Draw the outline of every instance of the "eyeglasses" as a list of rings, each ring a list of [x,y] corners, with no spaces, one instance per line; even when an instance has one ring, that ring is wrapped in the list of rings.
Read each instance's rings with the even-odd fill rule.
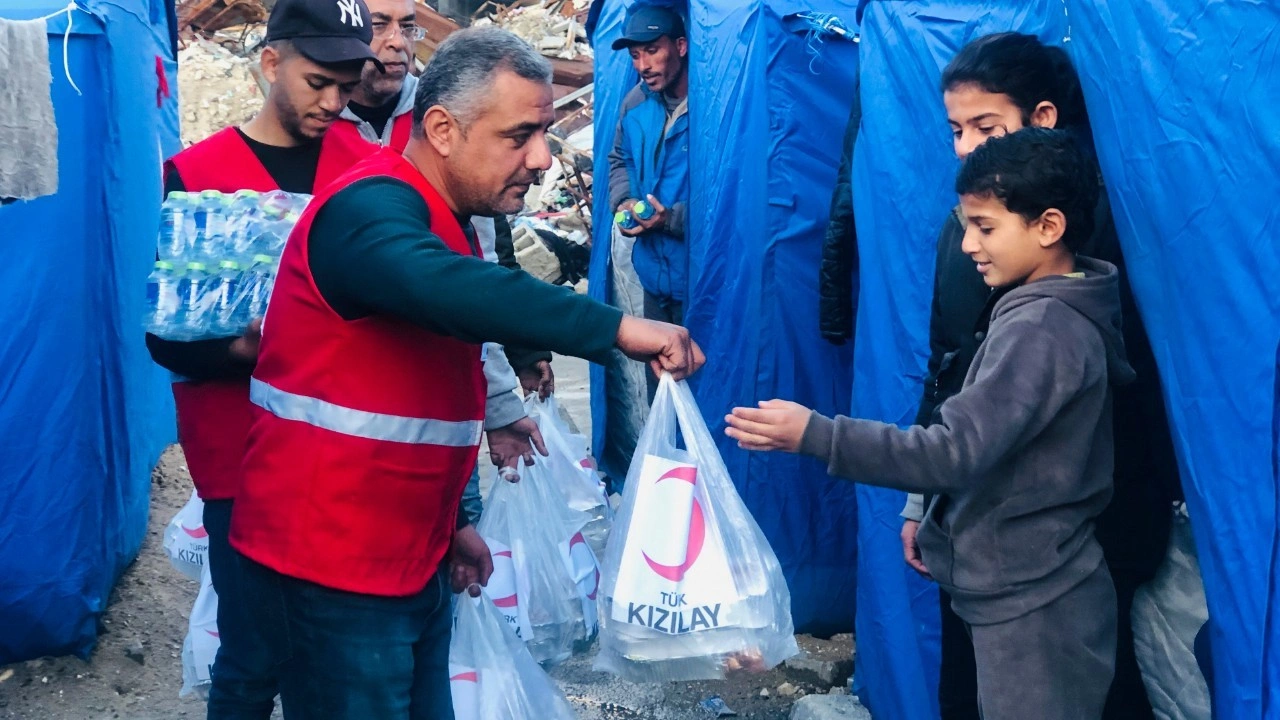
[[[374,21],[371,25],[374,38],[381,39],[387,39],[393,36],[397,31],[407,40],[416,42],[424,39],[427,34],[425,29],[413,23],[396,24],[388,22]]]

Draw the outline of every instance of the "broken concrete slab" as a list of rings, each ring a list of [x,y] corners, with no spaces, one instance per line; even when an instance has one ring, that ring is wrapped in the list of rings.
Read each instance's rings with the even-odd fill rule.
[[[790,669],[814,674],[820,683],[829,686],[844,685],[853,673],[853,658],[831,659],[823,659],[817,658],[807,653],[803,653],[787,660],[785,664]]]
[[[855,697],[847,695],[812,695],[801,698],[793,705],[789,720],[872,720],[871,714]]]

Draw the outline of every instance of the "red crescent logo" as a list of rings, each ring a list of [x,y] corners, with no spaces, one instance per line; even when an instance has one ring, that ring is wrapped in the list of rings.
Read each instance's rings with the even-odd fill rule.
[[[599,588],[600,575],[598,564],[594,571],[594,586],[591,592],[587,595],[587,599],[591,600],[595,600],[597,596]],[[571,539],[569,545],[571,554],[574,546],[577,544],[587,545],[586,541],[581,532],[577,532]]]
[[[194,529],[188,529],[180,523],[179,524],[180,529],[189,536],[196,539],[203,539],[208,537],[208,534],[203,525]]]
[[[667,565],[656,562],[645,553],[641,553],[652,570],[661,577],[673,582],[680,582],[688,571],[697,560],[705,544],[705,520],[702,508],[696,497],[694,497],[692,507],[685,563],[677,566]],[[678,479],[696,486],[696,467],[683,466],[674,469],[660,477],[657,482],[669,479]]]
[[[518,594],[513,592],[511,595],[499,598],[495,598],[492,600],[495,606],[501,608],[512,608],[518,606]],[[512,551],[506,550],[494,554],[494,557],[505,557],[513,560]]]
[[[478,683],[478,674],[475,670],[474,671],[466,672],[450,677],[450,681],[466,681],[476,683]]]

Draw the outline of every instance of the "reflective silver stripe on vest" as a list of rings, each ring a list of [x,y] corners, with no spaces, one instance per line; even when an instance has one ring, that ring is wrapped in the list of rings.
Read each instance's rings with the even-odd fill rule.
[[[279,418],[305,423],[323,429],[346,435],[381,441],[454,447],[467,447],[479,444],[483,427],[482,421],[450,421],[375,413],[345,407],[318,399],[283,391],[254,377],[251,381],[250,395],[251,401]]]

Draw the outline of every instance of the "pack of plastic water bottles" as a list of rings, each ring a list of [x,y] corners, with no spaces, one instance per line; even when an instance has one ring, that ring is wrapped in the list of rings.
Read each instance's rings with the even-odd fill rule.
[[[166,340],[187,341],[241,335],[252,320],[263,317],[285,241],[312,196],[277,191],[262,193],[244,190],[230,195],[215,191],[196,193],[174,192],[163,202],[155,267],[149,279],[145,323],[146,330]]]

